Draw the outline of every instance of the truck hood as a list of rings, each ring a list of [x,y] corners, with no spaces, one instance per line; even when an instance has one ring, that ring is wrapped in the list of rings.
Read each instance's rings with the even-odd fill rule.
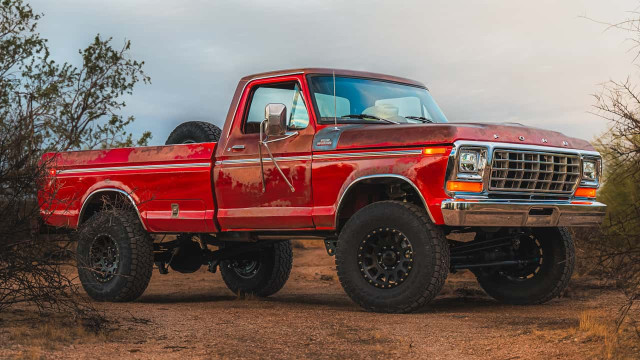
[[[559,132],[530,127],[515,123],[440,123],[436,124],[419,124],[379,125],[369,124],[339,125],[338,130],[331,126],[326,127],[316,133],[313,146],[314,151],[339,150],[411,146],[446,144],[450,144],[458,140],[482,141],[533,145],[594,151],[594,149],[590,143],[584,140],[567,136]]]

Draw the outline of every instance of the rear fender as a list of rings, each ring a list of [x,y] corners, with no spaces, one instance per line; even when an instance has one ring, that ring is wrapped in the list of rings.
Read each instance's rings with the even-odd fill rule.
[[[144,229],[147,230],[147,225],[145,221],[142,217],[138,208],[139,200],[136,200],[134,192],[129,189],[125,190],[121,189],[127,187],[120,183],[121,188],[111,187],[100,187],[100,183],[88,190],[82,201],[82,205],[78,214],[77,228],[93,214],[87,213],[90,211],[91,205],[96,203],[97,201],[101,201],[100,196],[110,193],[116,194],[129,203],[125,205],[131,206],[135,210]],[[112,205],[116,206],[119,204],[114,204]]]

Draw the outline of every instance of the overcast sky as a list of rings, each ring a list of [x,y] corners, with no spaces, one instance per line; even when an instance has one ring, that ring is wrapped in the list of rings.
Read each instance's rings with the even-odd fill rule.
[[[190,120],[209,121],[221,126],[238,79],[250,73],[297,67],[334,67],[385,73],[416,79],[427,84],[450,121],[509,121],[556,130],[590,140],[607,129],[605,121],[588,113],[593,103],[592,95],[605,80],[638,76],[626,33],[604,30],[604,26],[580,17],[584,16],[608,22],[619,21],[629,16],[627,12],[638,9],[639,1],[566,0],[560,1],[479,1],[457,0],[436,1],[310,0],[287,1],[123,0],[30,0],[34,10],[46,14],[40,23],[40,33],[47,38],[55,59],[79,63],[77,50],[86,46],[97,33],[113,37],[117,45],[128,39],[132,41],[132,57],[146,61],[145,71],[152,77],[152,84],[136,88],[123,113],[138,118],[131,130],[138,135],[147,128],[153,132],[152,144],[162,144],[175,125]]]

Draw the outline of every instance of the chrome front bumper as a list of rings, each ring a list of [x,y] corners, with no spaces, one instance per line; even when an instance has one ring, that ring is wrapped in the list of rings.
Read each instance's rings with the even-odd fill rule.
[[[567,226],[591,226],[601,224],[604,218],[606,205],[593,201],[579,203],[566,201],[551,202],[553,201],[536,202],[509,200],[491,200],[487,199],[475,200],[468,200],[450,199],[442,202],[441,207],[445,224],[451,226],[485,226],[516,227],[544,227]]]

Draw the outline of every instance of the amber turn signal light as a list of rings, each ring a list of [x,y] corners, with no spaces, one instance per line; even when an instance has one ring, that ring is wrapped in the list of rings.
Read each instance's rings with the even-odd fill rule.
[[[483,188],[483,184],[480,182],[474,182],[452,181],[448,181],[446,187],[448,191],[455,192],[482,192]]]
[[[56,169],[52,168],[49,170],[49,174],[52,176],[55,176],[57,172]]]
[[[579,197],[595,198],[596,196],[596,189],[594,188],[578,188],[575,192],[574,196]]]
[[[428,155],[442,154],[446,153],[447,149],[446,147],[428,147],[430,148],[426,148],[423,150],[423,154]]]

